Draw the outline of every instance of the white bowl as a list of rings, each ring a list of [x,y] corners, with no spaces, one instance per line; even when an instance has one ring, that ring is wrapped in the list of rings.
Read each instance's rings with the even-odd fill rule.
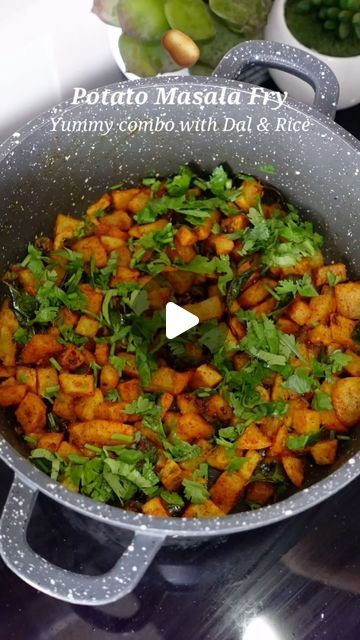
[[[316,51],[308,48],[299,42],[290,31],[285,20],[285,6],[286,0],[275,0],[271,11],[269,15],[268,21],[265,31],[265,36],[267,40],[288,44],[296,47],[315,55],[330,67],[335,74],[340,86],[340,95],[338,104],[338,108],[342,109],[350,107],[360,102],[360,56],[340,57],[327,56]],[[314,93],[313,89],[304,81],[284,72],[276,70],[270,70],[272,78],[282,91],[287,91],[289,95],[306,103],[311,105],[313,101]]]

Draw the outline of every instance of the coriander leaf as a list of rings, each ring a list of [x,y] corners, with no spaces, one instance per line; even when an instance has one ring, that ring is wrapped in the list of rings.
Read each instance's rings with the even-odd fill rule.
[[[212,326],[202,334],[199,340],[199,344],[206,347],[211,353],[216,353],[220,348],[224,346],[227,336],[226,330],[222,327],[216,324],[215,326]],[[205,326],[209,324],[207,322]]]
[[[351,356],[344,353],[339,350],[332,352],[329,356],[329,364],[331,368],[331,372],[335,375],[341,372],[345,366],[349,364],[352,360]]]
[[[105,396],[105,399],[111,402],[116,402],[120,401],[120,397],[119,393],[117,389],[112,389],[108,391]]]
[[[166,181],[166,188],[168,193],[172,196],[180,196],[185,194],[190,187],[192,179],[194,175],[193,171],[191,170],[189,166],[181,166],[179,173]]]
[[[109,362],[117,371],[117,372],[121,375],[126,365],[126,360],[124,357],[120,357],[115,355],[113,355],[109,357]]]
[[[31,336],[28,331],[24,328],[20,327],[20,328],[16,330],[13,336],[14,340],[19,344],[23,345],[27,344],[30,340]]]
[[[339,276],[330,271],[328,271],[326,275],[327,275],[327,280],[330,287],[334,287],[342,281],[342,280],[341,276]]]
[[[297,436],[293,435],[289,435],[287,439],[287,446],[289,450],[296,451],[301,450],[305,448],[314,444],[321,439],[322,435],[322,431],[320,429],[319,431]]]
[[[231,474],[239,470],[248,462],[248,458],[244,457],[240,457],[235,455],[236,456],[233,456],[227,467],[227,472]]]
[[[90,279],[91,286],[96,289],[97,288],[103,290],[107,289],[109,284],[110,278],[116,274],[117,269],[118,257],[119,255],[117,251],[112,251],[105,267],[101,268],[96,268],[92,259],[90,264],[91,268]]]
[[[187,500],[189,500],[194,504],[204,504],[209,498],[209,493],[205,486],[201,483],[188,479],[184,479],[182,482],[184,489],[184,494]]]
[[[161,498],[167,503],[172,506],[184,507],[184,501],[181,496],[177,493],[164,490],[160,492],[160,494]]]
[[[181,439],[174,435],[172,435],[171,440],[173,441],[164,440],[163,444],[166,451],[173,460],[177,462],[182,462],[198,457],[201,453],[201,448],[196,445],[192,445],[186,441],[181,440]]]
[[[318,411],[329,410],[329,411],[333,410],[333,406],[331,398],[328,394],[321,391],[322,390],[316,389],[314,395],[312,402],[312,408]]]
[[[131,294],[129,298],[123,298],[123,302],[127,304],[137,316],[141,316],[145,311],[149,309],[149,305],[148,294],[145,288],[138,290],[134,290]]]
[[[161,407],[155,403],[153,399],[148,396],[142,395],[126,407],[127,408],[123,411],[128,414],[139,414],[143,419],[143,424],[163,437],[166,435],[161,418]]]
[[[313,378],[309,374],[308,370],[303,367],[298,367],[293,374],[289,376],[287,380],[283,383],[283,387],[301,395],[305,394],[311,391],[318,386],[318,382]]]
[[[280,280],[276,288],[275,289],[275,293],[282,298],[292,295],[294,298],[297,294],[303,297],[314,297],[318,295],[318,293],[312,282],[311,274],[306,274],[301,278],[296,280],[291,278]]]

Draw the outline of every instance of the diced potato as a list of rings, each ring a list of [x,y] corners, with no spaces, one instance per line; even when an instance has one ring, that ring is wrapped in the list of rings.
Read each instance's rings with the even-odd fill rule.
[[[79,287],[82,294],[86,296],[87,300],[86,306],[86,310],[96,315],[100,313],[101,311],[103,299],[104,296],[102,292],[92,288],[89,284],[81,284]]]
[[[274,494],[274,485],[268,482],[257,481],[249,484],[246,491],[246,497],[247,501],[262,505],[266,504],[270,501]]]
[[[197,254],[193,246],[182,246],[179,242],[175,236],[174,246],[175,244],[175,249],[171,247],[167,250],[167,254],[172,261],[178,259],[185,263],[189,263],[196,258]]]
[[[238,371],[248,364],[249,360],[250,360],[248,355],[243,353],[235,353],[233,357],[233,361],[235,369],[236,370]]]
[[[61,319],[61,325],[64,327],[69,327],[73,328],[76,324],[79,318],[78,314],[66,308],[64,308],[59,311],[59,319]]]
[[[189,442],[204,438],[206,439],[211,438],[214,434],[214,427],[197,413],[187,413],[180,416],[176,426],[176,432],[178,437]]]
[[[211,419],[213,419],[228,422],[233,416],[233,412],[228,402],[219,394],[216,394],[211,396],[204,402],[205,406],[205,414]]]
[[[78,448],[71,444],[67,441],[62,441],[57,451],[57,452],[66,462],[68,459],[69,454],[77,454],[77,455],[81,454],[80,450]]]
[[[332,337],[331,328],[323,325],[319,325],[314,328],[308,331],[308,338],[311,343],[318,345],[329,346],[333,340]]]
[[[151,382],[145,390],[153,392],[167,392],[176,395],[183,392],[188,385],[193,372],[178,372],[168,367],[161,367],[152,374]]]
[[[181,487],[182,481],[184,477],[184,474],[181,468],[175,461],[168,459],[163,467],[160,472],[160,479],[162,483],[166,490],[171,491],[178,491]]]
[[[356,377],[347,378],[337,379],[332,389],[332,400],[335,411],[340,421],[345,425],[350,427],[356,425],[360,420],[360,378]]]
[[[75,234],[81,224],[81,221],[75,218],[61,214],[57,216],[55,227],[54,250],[58,250],[62,248],[65,241],[66,240],[74,237]]]
[[[140,385],[138,379],[133,379],[125,382],[120,383],[118,386],[119,393],[122,401],[126,403],[130,403],[138,399],[142,393]]]
[[[235,201],[236,205],[241,209],[246,212],[252,207],[255,207],[259,199],[263,193],[263,187],[260,182],[254,181],[243,181],[241,188],[241,195]]]
[[[320,412],[307,409],[299,409],[292,412],[292,425],[295,431],[300,434],[306,434],[318,431],[320,428],[321,423],[320,416]]]
[[[271,398],[272,401],[275,402],[279,400],[287,400],[289,396],[289,392],[288,391],[283,385],[283,380],[282,376],[278,373],[276,373],[272,387]]]
[[[132,220],[128,213],[124,211],[118,210],[111,214],[104,216],[101,221],[102,224],[118,227],[121,231],[128,231],[132,224]]]
[[[324,440],[313,445],[310,449],[311,454],[316,464],[321,465],[330,465],[334,463],[336,459],[337,450],[338,446],[338,442],[335,438],[331,440]]]
[[[236,215],[222,219],[221,224],[221,230],[225,233],[232,233],[237,231],[242,230],[249,226],[249,222],[246,216],[242,214],[238,214],[240,215]]]
[[[121,352],[117,354],[117,355],[122,358],[126,361],[126,364],[124,369],[124,373],[128,376],[134,378],[138,378],[139,374],[136,365],[136,357],[134,354],[125,352]]]
[[[37,373],[36,369],[33,369],[29,367],[18,366],[16,370],[16,379],[20,384],[24,384],[28,389],[34,393],[38,392],[37,391]]]
[[[239,297],[238,302],[242,308],[247,309],[255,306],[267,299],[270,295],[268,291],[265,287],[275,288],[277,284],[276,281],[269,278],[264,278],[247,287]]]
[[[230,254],[233,250],[235,245],[234,241],[230,238],[228,234],[221,234],[213,235],[209,237],[208,242],[210,246],[214,247],[216,255],[220,256],[222,255],[226,255]]]
[[[56,356],[63,351],[63,346],[59,344],[55,336],[47,334],[35,334],[25,346],[24,346],[21,357],[24,364],[35,364],[46,361],[51,357]]]
[[[166,518],[169,514],[163,502],[160,497],[155,497],[148,500],[143,504],[142,509],[143,513],[147,515]]]
[[[199,241],[207,239],[211,234],[214,223],[219,222],[220,218],[221,218],[221,214],[218,210],[214,210],[212,214],[205,220],[204,224],[200,225],[196,227],[196,233]]]
[[[95,359],[97,364],[101,366],[103,366],[108,363],[110,348],[108,344],[101,343],[97,343],[95,347]]]
[[[106,394],[108,391],[116,388],[119,382],[119,373],[117,369],[110,364],[106,364],[102,369],[100,373],[100,386],[103,393]]]
[[[135,430],[133,426],[116,421],[92,420],[71,425],[69,429],[70,435],[70,443],[83,449],[86,443],[101,447],[105,445],[113,445],[118,443],[113,437],[115,433],[127,436],[134,437]]]
[[[338,281],[341,282],[347,280],[347,274],[346,265],[342,263],[338,263],[334,264],[326,265],[320,267],[315,270],[315,286],[320,287],[328,283],[328,274],[330,274],[337,278]]]
[[[100,327],[100,323],[96,319],[89,317],[85,315],[82,315],[79,320],[76,326],[75,330],[78,334],[88,338],[94,338],[96,335]]]
[[[275,307],[276,305],[276,301],[274,297],[270,297],[266,299],[266,300],[259,304],[251,308],[251,311],[255,313],[258,316],[271,313]]]
[[[127,209],[132,213],[136,213],[142,210],[147,204],[151,198],[151,190],[148,188],[142,188],[140,192],[133,197],[127,205]]]
[[[352,376],[360,376],[360,356],[354,352],[349,350],[347,350],[345,354],[351,357],[351,361],[345,367],[345,371],[351,375]]]
[[[15,314],[9,307],[7,299],[2,305],[0,312],[0,361],[6,366],[11,366],[16,364],[16,344],[13,339],[13,335],[19,326]]]
[[[236,452],[242,451],[243,449],[250,450],[257,450],[266,448],[271,445],[271,441],[266,435],[262,433],[261,429],[255,424],[250,424],[246,429],[243,434],[239,437],[236,443]]]
[[[206,460],[209,465],[214,468],[218,470],[224,471],[227,467],[231,460],[231,456],[228,448],[220,445],[216,445],[216,446],[212,448],[206,456]]]
[[[200,302],[189,304],[184,306],[184,309],[192,313],[198,317],[200,322],[204,322],[209,320],[222,318],[225,310],[224,304],[220,298],[216,296],[214,296],[204,300]]]
[[[65,349],[63,353],[59,355],[58,361],[61,367],[67,370],[73,371],[77,369],[84,364],[85,360],[83,352],[78,349],[73,345],[68,345]]]
[[[6,407],[15,406],[20,404],[28,390],[26,384],[18,384],[4,384],[0,385],[0,407]]]
[[[166,392],[161,395],[160,401],[161,411],[161,416],[162,418],[171,407],[174,401],[174,397],[171,393],[167,392]]]
[[[71,419],[73,420],[76,415],[77,420],[86,421],[94,420],[97,407],[103,403],[104,399],[102,391],[100,389],[96,389],[93,395],[89,397],[85,396],[74,400],[73,409],[74,407],[75,416],[73,415]]]
[[[232,333],[236,336],[238,340],[240,340],[245,337],[246,333],[246,330],[244,324],[240,323],[240,322],[235,316],[231,316],[229,320],[230,330],[231,328]]]
[[[307,303],[298,296],[289,306],[287,310],[287,313],[292,321],[301,326],[307,324],[311,316],[311,310],[309,304]]]
[[[138,270],[129,268],[124,266],[118,266],[115,276],[112,277],[111,282],[111,286],[115,286],[119,283],[124,282],[135,281],[139,279],[140,273]]]
[[[301,488],[304,478],[304,461],[301,459],[294,456],[284,455],[282,458],[282,463],[285,471],[288,477],[291,481],[297,488]]]
[[[36,296],[38,289],[38,282],[30,269],[24,268],[25,269],[20,269],[17,273],[18,278],[24,290],[31,295]]]
[[[26,435],[33,432],[39,432],[44,430],[46,426],[46,406],[42,399],[37,395],[31,392],[28,392],[21,402],[15,413],[16,417]]]
[[[203,364],[198,367],[192,376],[191,381],[191,387],[194,389],[202,388],[203,387],[208,388],[212,388],[217,386],[221,381],[223,377],[216,368],[211,365],[207,364]]]
[[[230,512],[235,506],[242,494],[256,467],[261,459],[261,455],[255,451],[249,451],[246,455],[247,461],[239,470],[232,473],[225,471],[220,475],[211,488],[210,493],[213,501],[225,514]]]
[[[126,245],[126,241],[123,239],[115,237],[108,235],[101,235],[100,238],[101,243],[105,248],[108,253],[110,253],[113,251],[121,251]]]
[[[71,421],[74,420],[75,416],[74,398],[68,395],[61,393],[59,393],[56,398],[53,405],[52,409],[55,414],[65,420]]]
[[[351,282],[347,283],[339,284],[335,286],[335,294],[337,309],[338,313],[348,318],[356,320],[360,320],[360,282]]]
[[[199,409],[199,403],[197,397],[190,393],[180,394],[177,397],[177,404],[179,409],[182,414],[191,413],[198,413]]]
[[[162,310],[170,300],[172,296],[172,290],[167,287],[158,287],[148,292],[148,297],[149,309],[154,310]]]
[[[330,431],[335,431],[338,433],[346,433],[348,428],[339,419],[335,411],[333,410],[323,410],[319,412],[320,414],[320,418],[321,426],[325,428]]]
[[[73,246],[73,250],[81,254],[86,262],[90,262],[91,258],[93,258],[96,267],[101,268],[105,267],[108,261],[108,256],[106,251],[99,239],[95,236],[91,236],[78,240]]]
[[[39,367],[37,370],[37,391],[39,396],[45,396],[48,388],[58,386],[58,375],[56,370],[52,367]]]
[[[326,324],[329,319],[331,314],[335,311],[336,307],[335,298],[332,292],[328,292],[311,298],[309,304],[311,315],[310,319],[308,321],[309,325],[315,326],[319,323]]]
[[[169,283],[172,287],[175,293],[179,294],[183,294],[190,291],[195,279],[195,275],[192,273],[175,269],[164,272],[164,276]]]
[[[196,232],[190,228],[186,226],[181,226],[178,230],[176,234],[176,236],[178,243],[182,246],[191,246],[196,243],[198,239],[197,236]]]
[[[20,367],[10,366],[1,366],[0,364],[0,379],[13,377],[18,374],[17,373],[17,369]],[[16,380],[20,382],[22,381],[18,380]]]
[[[276,325],[277,329],[281,331],[286,334],[293,335],[297,335],[299,332],[300,328],[298,324],[288,318],[282,316],[277,320]]]
[[[112,202],[112,198],[109,194],[105,193],[94,203],[89,206],[86,211],[87,217],[94,223],[96,223],[98,219],[98,214],[100,211],[104,211],[110,206]]]
[[[59,378],[59,382],[61,389],[63,393],[72,397],[91,396],[94,394],[94,379],[92,375],[84,374],[80,374],[60,373]]]
[[[280,426],[277,432],[274,440],[272,444],[267,453],[271,456],[276,457],[285,452],[286,452],[286,446],[288,435],[288,425],[284,424]]]
[[[134,197],[140,193],[140,188],[130,188],[123,190],[113,190],[111,195],[115,209],[118,209],[122,210],[127,209],[129,203]]]
[[[290,267],[285,267],[280,269],[271,269],[271,272],[277,272],[276,274],[280,277],[285,277],[291,275],[295,275],[302,276],[307,273],[311,272],[314,269],[323,265],[324,259],[322,254],[323,253],[319,252],[312,256],[313,257],[304,258],[299,261],[294,265]]]
[[[352,347],[353,345],[352,335],[356,325],[356,321],[350,319],[343,316],[339,314],[332,314],[331,317],[330,322],[332,341],[342,346],[347,347]]]
[[[109,401],[107,402],[103,402],[96,407],[95,414],[95,418],[97,419],[114,421],[130,423],[134,423],[140,420],[142,418],[136,414],[129,414],[125,413],[126,404],[122,402],[113,402]]]
[[[202,504],[191,504],[187,506],[183,514],[184,517],[191,518],[201,518],[220,517],[226,514],[210,499]]]
[[[57,452],[62,442],[64,437],[64,433],[53,433],[44,433],[39,439],[37,443],[37,447],[46,449],[52,452]]]
[[[154,222],[146,224],[140,225],[133,225],[129,231],[129,234],[131,237],[140,238],[145,235],[158,231],[164,228],[168,224],[168,220],[165,218],[160,218]]]

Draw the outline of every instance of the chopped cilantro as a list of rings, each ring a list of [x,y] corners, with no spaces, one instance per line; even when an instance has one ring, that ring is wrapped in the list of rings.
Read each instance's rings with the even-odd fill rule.
[[[199,482],[189,479],[184,479],[182,482],[184,489],[184,496],[194,504],[202,504],[206,502],[209,498],[209,493],[205,485]]]

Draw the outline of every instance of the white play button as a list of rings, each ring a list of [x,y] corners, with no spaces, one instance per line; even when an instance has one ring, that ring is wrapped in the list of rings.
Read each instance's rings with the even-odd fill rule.
[[[166,304],[166,337],[169,339],[173,339],[197,325],[199,322],[199,318],[195,315],[187,311],[176,304],[171,302]]]

